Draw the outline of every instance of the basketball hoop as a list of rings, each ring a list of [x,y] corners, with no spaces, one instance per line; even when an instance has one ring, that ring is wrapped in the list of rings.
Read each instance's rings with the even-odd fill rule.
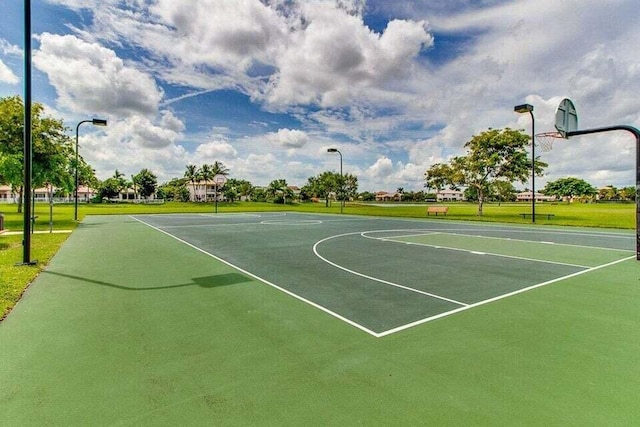
[[[547,132],[539,133],[535,135],[536,145],[540,147],[542,151],[547,152],[551,151],[553,147],[553,143],[558,139],[564,139],[563,135],[560,132],[554,131],[552,132]]]

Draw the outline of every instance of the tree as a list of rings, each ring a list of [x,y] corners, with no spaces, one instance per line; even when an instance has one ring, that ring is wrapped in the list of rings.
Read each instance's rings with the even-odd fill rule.
[[[214,162],[210,167],[213,176],[218,175],[228,176],[229,174],[229,169],[222,162],[218,161],[214,161]]]
[[[253,190],[253,187],[249,181],[231,178],[225,183],[221,190],[223,191],[225,199],[226,199],[232,202],[239,197],[244,197],[249,198]]]
[[[111,199],[115,198],[120,194],[121,188],[121,183],[117,178],[110,177],[105,180],[99,185],[98,192],[100,199],[105,199],[103,198]]]
[[[238,193],[235,187],[228,187],[221,190],[223,191],[224,199],[232,203],[237,199],[238,195]]]
[[[565,199],[569,202],[576,197],[593,197],[599,192],[596,188],[582,179],[571,177],[561,178],[555,181],[548,182],[542,191],[545,195],[554,196]]]
[[[287,183],[285,179],[277,179],[270,183],[266,190],[267,197],[272,199],[274,203],[281,203],[285,204],[288,197],[290,201],[293,197],[293,191],[289,188]]]
[[[618,189],[612,185],[610,185],[605,187],[598,190],[598,196],[600,200],[616,200],[620,199],[620,197]]]
[[[459,186],[473,187],[478,194],[478,215],[482,216],[483,204],[493,182],[500,180],[512,183],[516,181],[527,182],[531,172],[531,160],[527,158],[527,147],[530,137],[520,131],[507,128],[502,130],[492,129],[474,136],[465,145],[467,155],[452,158],[450,164],[435,164],[425,173],[426,187],[440,190],[446,186],[453,189]],[[534,166],[536,175],[541,176],[546,163],[536,160]]]
[[[619,191],[620,197],[624,200],[634,201],[636,196],[636,188],[632,186],[627,186],[629,187],[624,187]]]
[[[156,175],[149,170],[144,168],[136,175],[133,178],[134,185],[137,187],[140,194],[143,198],[147,198],[154,194],[156,190],[157,184],[157,179]]]
[[[188,179],[188,181],[192,184],[193,192],[193,200],[191,201],[195,201],[196,192],[195,189],[195,184],[199,179],[199,174],[197,166],[190,164],[186,166],[186,170],[184,174],[184,178]]]
[[[343,174],[343,183],[342,188],[344,192],[344,198],[348,200],[349,199],[357,197],[358,184],[358,180],[357,176],[350,174]]]
[[[495,180],[492,184],[490,188],[491,193],[494,199],[495,199],[499,202],[512,201],[516,200],[516,190],[512,183],[507,181],[499,180]]]
[[[205,181],[210,182],[208,181],[213,181],[215,175],[216,175],[213,170],[211,165],[207,164],[204,164],[199,168],[198,173],[199,178],[204,180]]]
[[[348,195],[357,196],[357,178],[348,174],[341,178],[340,174],[335,172],[326,171],[314,177],[309,177],[306,185],[300,190],[309,197],[325,198],[325,205],[329,207],[329,195],[333,193],[337,194],[340,188],[344,188],[345,193]],[[340,186],[343,180],[345,181],[345,186]]]
[[[365,201],[375,201],[375,193],[369,192],[370,191],[366,191],[361,193],[360,194],[358,197],[360,200]]]
[[[62,120],[44,116],[44,106],[39,103],[34,103],[31,110],[32,132],[32,180],[34,187],[50,183],[69,192],[74,188],[75,182],[73,177],[76,166],[84,179],[95,178],[92,169],[87,166],[83,159],[79,157],[79,164],[75,165],[75,153],[71,138],[67,135],[68,129],[64,125]],[[0,182],[8,184],[20,194],[20,202],[18,206],[18,211],[22,211],[23,172],[24,168],[23,161],[24,104],[21,98],[17,96],[0,98]]]
[[[167,200],[174,200],[184,202],[190,201],[190,194],[187,188],[187,182],[188,182],[186,178],[174,178],[168,182],[160,185],[157,190],[156,193],[158,197]]]

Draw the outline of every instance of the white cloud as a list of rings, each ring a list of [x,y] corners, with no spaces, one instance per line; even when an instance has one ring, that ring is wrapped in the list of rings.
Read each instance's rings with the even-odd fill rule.
[[[20,79],[6,63],[0,57],[0,82],[6,83],[10,85],[14,85],[19,83]],[[0,38],[0,53],[5,56],[22,57],[22,50],[20,47],[11,44],[5,40]]]
[[[45,33],[40,36],[40,47],[33,55],[34,65],[49,76],[50,83],[56,88],[59,104],[75,112],[94,112],[112,115],[124,115],[133,113],[144,114],[154,114],[163,95],[150,76],[123,62],[114,51],[93,43],[87,43],[72,35],[63,36]]]
[[[280,129],[275,133],[271,133],[267,134],[267,138],[271,143],[287,148],[301,148],[307,144],[309,140],[309,138],[306,132],[294,129],[282,128],[284,129]]]
[[[232,158],[237,156],[237,152],[229,142],[222,140],[214,140],[198,145],[195,152],[194,157],[197,163],[211,163],[216,160]]]
[[[374,178],[383,178],[389,175],[393,172],[393,164],[392,160],[386,157],[381,157],[376,162],[367,169],[366,173],[369,177]]]
[[[17,84],[19,82],[19,78],[13,72],[1,59],[0,62],[0,82],[4,82],[13,85]]]
[[[277,72],[272,76],[265,96],[269,103],[283,106],[291,104],[318,104],[324,107],[343,106],[353,102],[353,98],[367,100],[367,88],[381,89],[410,75],[413,68],[413,61],[422,48],[431,46],[434,38],[427,32],[425,21],[391,21],[381,35],[376,34],[365,25],[360,15],[347,13],[331,1],[302,2],[299,6],[299,19],[302,24],[294,28],[276,59]]]

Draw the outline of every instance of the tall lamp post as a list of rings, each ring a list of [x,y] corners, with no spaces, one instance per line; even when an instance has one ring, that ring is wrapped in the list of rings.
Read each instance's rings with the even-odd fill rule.
[[[522,104],[514,107],[514,111],[518,113],[529,113],[531,117],[531,129],[531,140],[532,148],[531,146],[532,156],[531,165],[532,199],[532,222],[535,223],[535,138],[535,120],[533,112],[534,107],[529,104]]]
[[[333,153],[338,153],[340,156],[340,175],[341,179],[340,192],[341,195],[340,210],[341,215],[343,212],[344,197],[343,166],[343,161],[342,154],[338,149],[334,148],[329,148],[326,152]]]
[[[78,197],[79,179],[78,174],[79,156],[78,151],[79,143],[78,145],[79,133],[79,127],[84,123],[91,123],[95,126],[107,126],[107,120],[103,119],[97,119],[96,118],[89,120],[84,120],[79,122],[76,128],[75,158],[75,186],[74,197],[75,201],[74,212],[74,220],[77,221],[78,219]]]

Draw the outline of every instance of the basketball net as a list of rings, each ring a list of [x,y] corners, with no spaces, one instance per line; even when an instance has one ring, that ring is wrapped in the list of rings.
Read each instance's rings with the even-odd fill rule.
[[[553,132],[547,132],[539,133],[535,135],[536,145],[540,147],[544,152],[548,152],[552,150],[554,142],[559,139],[565,139],[560,132],[555,131]]]

